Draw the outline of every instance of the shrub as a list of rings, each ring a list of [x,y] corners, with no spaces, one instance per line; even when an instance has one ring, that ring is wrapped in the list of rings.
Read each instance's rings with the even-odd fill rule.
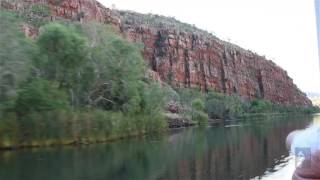
[[[148,114],[161,113],[165,104],[165,96],[166,96],[165,92],[162,87],[158,84],[153,83],[151,84],[145,84],[145,86],[142,92],[142,98],[141,107],[143,111],[144,112]]]
[[[211,95],[207,95],[209,96],[206,98],[205,106],[207,111],[210,118],[225,118],[225,112],[227,112],[228,111],[226,106],[225,103],[222,98],[215,97]]]
[[[208,112],[209,117],[213,118],[232,119],[238,117],[240,117],[244,112],[244,106],[246,106],[242,102],[239,97],[235,96],[227,96],[223,94],[212,92],[211,92],[207,94],[205,104],[206,111]]]
[[[194,111],[193,114],[193,120],[194,120],[200,124],[200,125],[205,124],[207,123],[209,118],[207,114],[205,112],[199,111]]]
[[[249,112],[252,113],[263,113],[272,112],[273,110],[273,106],[274,106],[271,102],[263,100],[256,99],[256,100],[251,101],[250,107],[249,108]]]
[[[193,110],[200,111],[204,111],[205,108],[204,105],[203,101],[201,99],[197,98],[198,99],[194,99],[191,104]]]
[[[35,51],[34,44],[28,39],[24,35],[20,30],[21,29],[19,25],[21,21],[12,13],[0,9],[0,61],[0,117],[4,110],[12,108],[16,97],[19,86],[26,81],[31,69],[32,58]]]
[[[15,107],[16,111],[21,114],[27,113],[33,111],[48,111],[58,109],[62,109],[67,107],[67,95],[62,91],[57,89],[57,87],[53,84],[45,80],[37,79],[31,82],[25,86],[19,91]]]
[[[196,121],[200,124],[204,124],[208,122],[208,115],[204,112],[205,108],[204,102],[201,99],[197,98],[195,99],[191,102],[192,112],[192,120]]]
[[[136,45],[122,39],[106,26],[95,24],[91,24],[87,25],[83,25],[83,33],[87,36],[92,47],[91,48],[89,62],[95,70],[95,75],[96,79],[93,80],[95,89],[92,90],[93,93],[88,96],[93,106],[99,107],[108,110],[119,110],[129,112],[139,111],[142,97],[139,91],[143,89],[143,85],[142,81],[145,70],[145,64],[140,52],[140,50]]]
[[[181,89],[177,89],[177,93],[179,94],[180,100],[179,100],[182,105],[191,106],[193,100],[196,99],[200,99],[200,100],[204,99],[204,94],[200,91],[198,89],[182,88]]]
[[[63,83],[71,83],[69,82],[63,82],[67,79],[72,79],[69,74],[71,74],[80,67],[84,64],[87,59],[87,51],[88,47],[85,39],[75,32],[60,24],[54,23],[47,25],[43,27],[43,31],[38,38],[37,43],[40,49],[41,54],[45,56],[41,59],[39,63],[40,67],[39,67],[46,76],[45,77],[52,80],[57,80]]]
[[[77,106],[77,107],[85,105],[88,101],[88,95],[94,85],[95,71],[93,66],[88,63],[89,59],[88,54],[88,44],[86,38],[75,30],[74,26],[68,26],[56,23],[52,23],[42,27],[43,31],[37,40],[37,44],[39,47],[39,53],[37,57],[35,57],[34,63],[41,77],[50,80],[59,81],[59,88],[63,88],[68,91],[70,98],[70,103],[73,107]]]

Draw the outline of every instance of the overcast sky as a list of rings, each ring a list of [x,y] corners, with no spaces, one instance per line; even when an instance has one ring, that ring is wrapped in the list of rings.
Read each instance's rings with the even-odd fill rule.
[[[98,0],[103,4],[110,8],[114,4],[117,9],[132,10],[143,13],[151,13],[169,16],[172,16],[179,20],[190,24],[194,24],[198,27],[213,33],[220,38],[234,43],[246,49],[249,49],[274,61],[284,69],[288,71],[289,76],[293,78],[294,82],[305,92],[320,92],[320,78],[317,45],[316,24],[315,15],[314,0],[195,0]]]

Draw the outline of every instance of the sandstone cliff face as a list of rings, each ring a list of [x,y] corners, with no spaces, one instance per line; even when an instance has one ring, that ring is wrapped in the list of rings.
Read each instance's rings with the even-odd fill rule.
[[[123,30],[127,37],[133,41],[139,42],[141,41],[145,44],[144,53],[144,57],[150,61],[151,68],[160,74],[161,79],[177,87],[198,87],[204,91],[210,89],[229,94],[238,94],[245,99],[250,100],[257,98],[263,98],[278,103],[286,105],[310,105],[310,101],[306,97],[294,84],[292,80],[286,72],[272,62],[258,55],[234,47],[228,44],[222,43],[214,39],[204,39],[189,33],[178,32],[167,30],[158,30],[140,27],[134,28],[128,26]]]
[[[73,20],[86,21],[94,20],[103,23],[111,23],[129,40],[135,42],[142,42],[144,45],[143,56],[149,63],[151,69],[158,75],[152,74],[175,87],[197,87],[204,91],[211,89],[228,94],[237,94],[246,100],[251,100],[257,98],[263,98],[279,104],[287,105],[310,106],[311,102],[295,85],[292,80],[285,71],[271,61],[267,60],[263,57],[232,44],[222,41],[215,37],[207,33],[190,26],[177,22],[173,26],[172,21],[161,23],[163,22],[156,23],[154,15],[146,15],[130,12],[120,12],[106,8],[94,0],[19,0],[15,1],[3,0],[1,6],[11,9],[18,10],[22,8],[27,4],[41,3],[50,7],[52,16],[49,19],[60,17]],[[161,18],[165,21],[169,19]],[[146,20],[151,20],[151,22],[146,22]]]
[[[237,94],[248,101],[257,98],[262,98],[285,105],[298,105],[307,106],[311,104],[310,100],[294,85],[293,80],[289,77],[285,71],[271,61],[267,60],[263,57],[232,44],[222,41],[215,37],[207,33],[185,25],[177,24],[174,19],[164,24],[153,22],[163,19],[163,17],[149,17],[153,15],[146,15],[130,12],[121,12],[120,16],[122,20],[122,30],[126,37],[132,41],[145,43],[145,47],[143,52],[145,59],[149,60],[152,69],[160,74],[161,79],[177,87],[198,87],[205,92],[209,89],[228,94]],[[153,23],[146,23],[149,19]]]

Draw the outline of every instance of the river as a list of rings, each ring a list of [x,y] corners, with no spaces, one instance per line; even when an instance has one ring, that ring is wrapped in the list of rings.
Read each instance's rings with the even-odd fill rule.
[[[277,179],[281,180],[290,179],[295,167],[295,161],[285,146],[285,138],[292,130],[302,129],[319,121],[320,116],[275,116],[266,118],[252,118],[247,120],[223,124],[213,127],[200,127],[175,130],[166,135],[149,135],[144,137],[132,138],[104,144],[100,144],[77,147],[60,147],[29,149],[0,152],[0,180],[146,180],[210,180],[215,179],[219,180],[238,179]]]

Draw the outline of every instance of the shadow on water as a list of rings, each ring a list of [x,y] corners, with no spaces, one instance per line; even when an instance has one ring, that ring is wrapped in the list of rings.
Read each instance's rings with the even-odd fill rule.
[[[285,146],[285,138],[292,130],[304,128],[312,122],[312,116],[289,117],[276,116],[260,119],[250,119],[231,124],[205,128],[192,128],[177,130],[165,136],[151,136],[140,138],[129,139],[107,144],[93,145],[82,147],[68,147],[41,149],[32,149],[0,153],[0,179],[9,180],[88,180],[142,180],[146,179],[184,180],[235,179],[248,179],[274,173],[279,165],[287,163],[289,154]]]

